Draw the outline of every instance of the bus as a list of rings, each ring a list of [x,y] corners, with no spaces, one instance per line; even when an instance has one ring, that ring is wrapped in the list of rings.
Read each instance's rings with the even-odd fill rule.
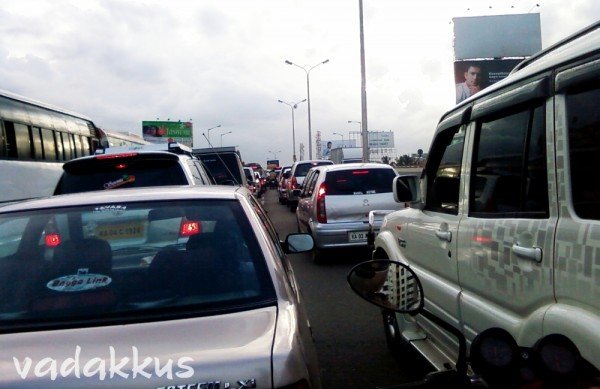
[[[123,132],[111,131],[103,129],[99,129],[101,140],[100,142],[102,147],[129,147],[139,145],[147,145],[152,143],[145,140],[140,136],[136,134],[129,132],[127,133]]]
[[[92,154],[98,147],[109,147],[106,135],[93,124],[92,120],[82,115],[5,91],[0,90],[0,184],[3,188],[0,192],[0,204],[24,199],[51,195],[62,171],[62,163],[71,159]]]

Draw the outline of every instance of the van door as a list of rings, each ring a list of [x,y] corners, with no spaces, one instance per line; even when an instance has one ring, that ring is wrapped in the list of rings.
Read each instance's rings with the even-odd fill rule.
[[[553,243],[558,212],[556,205],[556,187],[553,170],[546,167],[554,161],[553,141],[553,126],[545,126],[553,116],[552,100],[547,100],[547,78],[543,78],[474,105],[471,126],[474,130],[473,145],[469,153],[471,172],[467,184],[468,203],[467,216],[461,222],[458,235],[458,245],[462,249],[458,264],[460,285],[463,290],[460,302],[463,324],[463,331],[469,340],[486,328],[500,327],[509,331],[520,344],[530,346],[539,338],[545,308],[554,302],[553,267]]]

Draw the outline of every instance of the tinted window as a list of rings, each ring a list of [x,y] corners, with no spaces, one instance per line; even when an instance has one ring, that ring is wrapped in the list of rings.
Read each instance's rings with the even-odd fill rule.
[[[171,159],[114,159],[102,160],[93,159],[64,165],[64,172],[56,189],[55,194],[73,193],[109,189],[139,187],[173,185],[185,185],[189,183],[178,161]]]
[[[392,188],[393,180],[396,176],[395,172],[390,169],[352,169],[354,170],[332,171],[327,173],[325,181],[328,195],[348,195],[367,194],[388,193],[392,192]]]
[[[298,164],[294,172],[294,176],[305,176],[312,167],[316,166],[329,165],[333,163],[323,162],[313,162],[311,163],[306,163]]]
[[[473,167],[474,177],[471,193],[471,213],[480,216],[494,216],[503,215],[507,217],[517,216],[544,217],[548,214],[548,197],[546,163],[546,144],[544,118],[544,107],[540,106],[528,108],[481,122],[478,126],[478,136],[476,137],[474,163]]]
[[[240,167],[239,157],[233,153],[222,153],[218,154],[199,154],[197,156],[204,164],[215,180],[218,185],[240,185],[243,183],[242,174]]]
[[[153,320],[240,311],[274,304],[275,295],[264,257],[252,228],[239,202],[222,200],[164,201],[104,204],[0,215],[0,247],[7,247],[0,251],[0,330],[9,332],[27,327],[50,326],[97,325],[101,322],[122,324],[126,321]]]
[[[428,164],[426,168],[427,180],[427,193],[426,208],[433,211],[454,214],[458,214],[458,203],[460,188],[460,177],[465,135],[464,131],[464,127],[456,127],[444,131],[438,135],[433,144],[434,148],[431,152]]]
[[[580,218],[600,220],[600,172],[598,168],[600,164],[600,111],[597,106],[600,99],[600,89],[596,89],[567,95],[567,112],[569,132],[570,173],[571,179],[571,192],[574,210]]]

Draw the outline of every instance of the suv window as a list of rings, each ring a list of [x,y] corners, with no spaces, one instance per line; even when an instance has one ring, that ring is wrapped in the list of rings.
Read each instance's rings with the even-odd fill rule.
[[[600,164],[600,111],[597,106],[600,96],[600,89],[581,91],[567,95],[567,115],[569,130],[569,143],[571,190],[574,211],[580,218],[599,220],[600,216],[600,192],[598,183],[600,179],[600,172],[598,168]]]
[[[458,214],[458,205],[460,185],[460,176],[465,134],[465,126],[448,129],[439,134],[433,144],[435,148],[431,151],[427,171],[428,186],[426,204],[426,209],[437,212],[441,212],[453,214]]]
[[[482,217],[491,216],[497,218],[500,214],[504,217],[548,217],[548,194],[546,160],[546,144],[544,118],[544,106],[540,104],[491,119],[484,120],[479,123],[474,147],[473,180],[470,201],[471,214]]]
[[[55,194],[75,193],[107,189],[173,185],[185,185],[189,184],[178,158],[129,158],[125,161],[117,158],[102,159],[94,158],[83,160],[76,160],[64,164],[63,168],[64,172],[55,190]]]
[[[328,172],[325,181],[328,195],[348,195],[367,194],[388,193],[392,192],[392,184],[393,180],[396,176],[395,172],[391,169],[371,169],[359,168],[357,169]]]

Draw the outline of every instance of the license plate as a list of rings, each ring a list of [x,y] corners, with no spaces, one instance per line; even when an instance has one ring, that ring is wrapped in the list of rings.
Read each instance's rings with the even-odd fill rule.
[[[144,236],[144,224],[142,223],[132,222],[134,223],[110,224],[105,224],[97,226],[95,232],[98,237],[105,240],[115,240],[136,238],[140,238]]]
[[[367,239],[368,231],[360,231],[358,232],[349,232],[348,234],[348,238],[349,242],[360,242],[367,241]]]

